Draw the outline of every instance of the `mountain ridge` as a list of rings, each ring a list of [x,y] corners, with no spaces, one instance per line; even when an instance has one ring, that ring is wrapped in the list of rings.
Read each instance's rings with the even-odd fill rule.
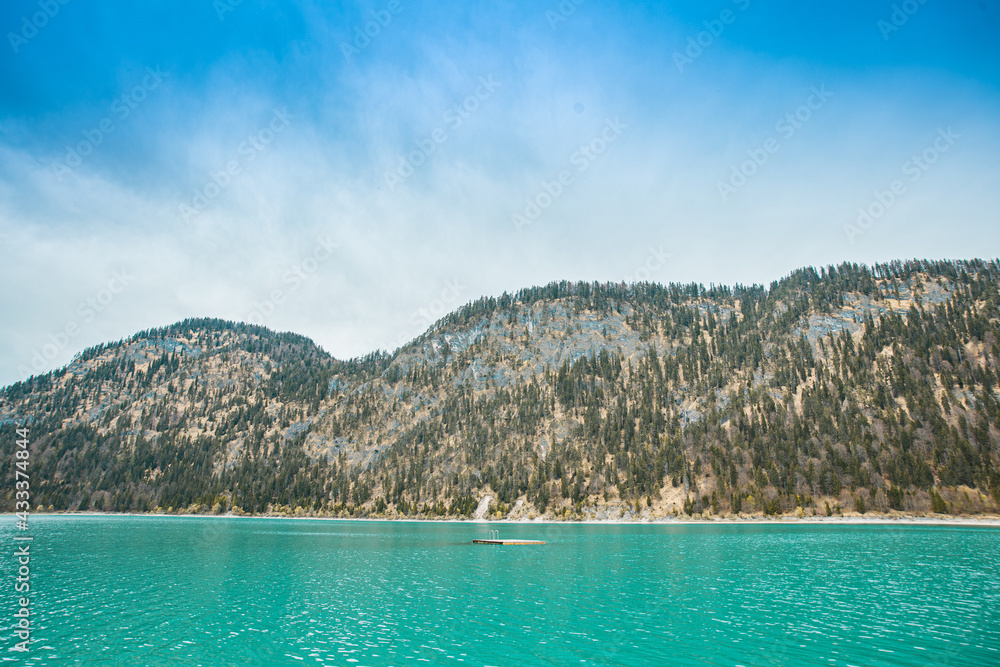
[[[995,513],[1000,499],[998,468],[998,260],[916,261],[801,269],[767,287],[558,282],[472,302],[446,315],[406,346],[338,361],[305,336],[211,318],[191,319],[86,349],[64,368],[0,389],[0,430],[8,443],[15,425],[31,425],[37,503],[57,510],[196,511],[402,517],[468,517],[486,496],[494,499],[489,516],[516,518],[652,518],[689,515],[885,513]]]

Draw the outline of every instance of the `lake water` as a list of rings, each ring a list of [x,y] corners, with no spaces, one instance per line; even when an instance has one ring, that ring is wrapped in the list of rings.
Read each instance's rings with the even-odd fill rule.
[[[14,520],[7,516],[0,527],[3,573],[1,609],[5,643],[0,660],[42,665],[372,665],[415,663],[487,665],[573,664],[838,665],[1000,665],[1000,528],[904,525],[521,525],[156,517],[32,517],[31,576],[35,628],[30,654],[11,652],[15,606]],[[502,536],[547,540],[544,546],[473,546],[470,540],[485,536],[489,527],[499,528]]]

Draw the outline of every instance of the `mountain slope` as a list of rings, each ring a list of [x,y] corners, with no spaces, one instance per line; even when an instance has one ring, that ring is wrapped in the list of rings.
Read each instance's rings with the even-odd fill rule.
[[[394,516],[469,516],[487,495],[495,516],[632,517],[675,513],[996,512],[1000,496],[1000,403],[997,399],[1000,264],[975,260],[802,269],[768,287],[560,283],[469,303],[393,354],[378,353],[347,362],[334,359],[303,337],[215,320],[190,320],[87,351],[64,369],[5,388],[0,396],[0,425],[6,442],[12,442],[14,424],[31,425],[34,499],[58,509],[273,512]]]

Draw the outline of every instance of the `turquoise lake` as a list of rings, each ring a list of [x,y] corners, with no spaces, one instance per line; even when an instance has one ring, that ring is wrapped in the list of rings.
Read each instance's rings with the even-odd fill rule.
[[[658,665],[1000,665],[1000,529],[974,526],[765,524],[761,525],[526,525],[161,517],[33,517],[30,530],[33,639],[30,654],[12,652],[15,604],[14,520],[6,516],[2,526],[4,661],[42,665],[397,665],[417,663],[487,665],[577,664]],[[504,536],[546,540],[545,546],[478,546],[470,543],[493,527]]]

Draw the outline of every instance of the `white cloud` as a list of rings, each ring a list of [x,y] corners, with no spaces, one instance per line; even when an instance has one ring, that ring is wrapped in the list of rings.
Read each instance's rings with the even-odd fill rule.
[[[219,84],[204,101],[175,83],[169,105],[148,108],[149,117],[133,131],[153,133],[154,182],[111,167],[113,158],[58,181],[39,155],[0,146],[0,275],[3,279],[0,384],[7,383],[70,322],[80,331],[44,363],[47,371],[87,346],[196,315],[242,320],[258,313],[267,327],[306,334],[336,356],[347,357],[389,347],[420,333],[424,315],[492,294],[559,279],[620,280],[646,264],[652,247],[672,255],[651,277],[656,281],[768,282],[801,265],[855,260],[1000,254],[996,222],[996,125],[969,109],[956,116],[968,137],[889,218],[854,248],[843,240],[843,219],[895,170],[901,158],[883,158],[889,175],[873,159],[906,144],[898,135],[921,139],[914,126],[936,127],[942,110],[929,106],[890,131],[864,122],[872,92],[867,82],[841,83],[834,102],[729,202],[720,201],[715,185],[735,160],[771,130],[776,117],[809,86],[789,74],[713,98],[710,61],[679,83],[649,91],[634,71],[615,78],[607,66],[595,74],[590,62],[557,61],[527,47],[508,63],[469,52],[436,55],[404,71],[376,59],[333,77],[326,96],[282,98],[275,90],[236,91],[229,69],[212,78]],[[561,170],[573,170],[574,182],[520,235],[510,219]],[[393,193],[386,188],[384,172],[439,127],[448,137]],[[242,169],[197,216],[185,221],[178,208],[233,158]],[[296,117],[250,162],[239,156],[245,136],[267,126],[274,108],[285,106]],[[629,126],[583,173],[572,154],[599,135],[607,119],[618,117]],[[449,126],[443,114],[472,94],[490,74],[502,83],[459,127]],[[85,322],[79,305],[103,293],[115,271],[126,269],[135,277],[102,311]],[[304,263],[327,238],[339,246],[307,272]],[[752,111],[734,108],[731,97],[739,97]]]

